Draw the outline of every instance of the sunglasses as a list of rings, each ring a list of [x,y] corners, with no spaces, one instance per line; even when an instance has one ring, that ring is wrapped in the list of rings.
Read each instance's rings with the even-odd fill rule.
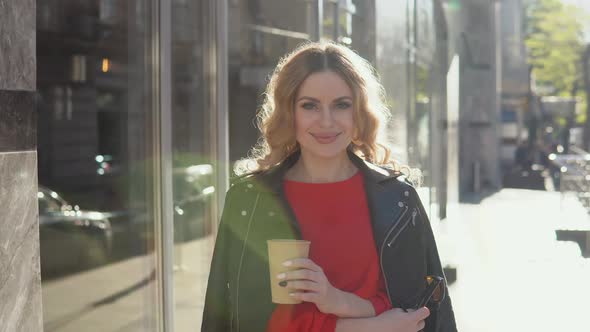
[[[435,306],[441,303],[445,296],[445,283],[444,278],[437,276],[431,275],[425,276],[426,283],[426,287],[419,297],[419,300],[414,308],[417,309],[426,306]]]

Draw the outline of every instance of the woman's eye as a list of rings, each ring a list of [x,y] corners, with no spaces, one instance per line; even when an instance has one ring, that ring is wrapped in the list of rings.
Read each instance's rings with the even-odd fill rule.
[[[336,105],[338,109],[347,109],[351,107],[352,105],[349,103],[345,102],[341,102]]]
[[[313,103],[305,103],[301,105],[303,109],[310,110],[314,110],[316,107],[317,106]]]

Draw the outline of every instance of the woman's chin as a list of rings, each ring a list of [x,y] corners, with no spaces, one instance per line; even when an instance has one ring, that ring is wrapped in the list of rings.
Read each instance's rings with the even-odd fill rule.
[[[318,148],[308,149],[302,148],[302,153],[311,157],[319,158],[324,159],[334,159],[339,158],[347,154],[346,148],[336,149],[338,148],[329,147],[331,148]]]

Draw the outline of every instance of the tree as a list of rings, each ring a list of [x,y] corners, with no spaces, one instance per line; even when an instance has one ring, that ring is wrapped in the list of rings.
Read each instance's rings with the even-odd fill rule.
[[[528,60],[532,68],[537,85],[552,87],[555,95],[566,96],[572,96],[576,80],[581,84],[581,59],[583,48],[583,27],[580,21],[580,14],[576,7],[562,4],[561,0],[537,0],[528,2],[526,24],[527,32],[525,43],[528,49]]]

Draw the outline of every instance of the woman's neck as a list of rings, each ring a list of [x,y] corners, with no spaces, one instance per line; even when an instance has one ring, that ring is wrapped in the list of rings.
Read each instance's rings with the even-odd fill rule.
[[[332,158],[323,158],[311,155],[301,150],[301,155],[298,161],[287,172],[286,179],[295,181],[311,183],[326,183],[343,181],[351,177],[357,172],[357,168],[350,160],[346,152],[339,156]]]

